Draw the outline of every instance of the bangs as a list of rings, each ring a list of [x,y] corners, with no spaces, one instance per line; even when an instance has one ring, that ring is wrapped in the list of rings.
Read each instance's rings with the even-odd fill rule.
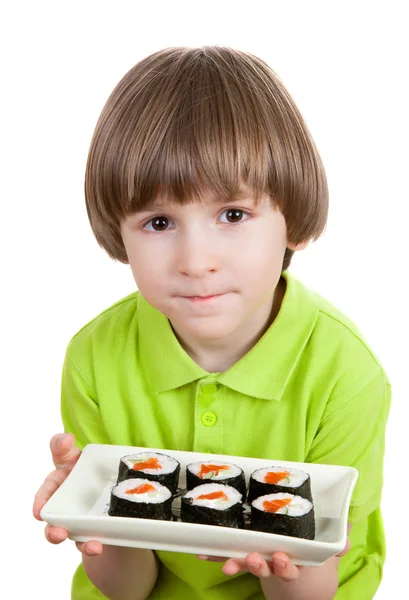
[[[267,193],[285,215],[290,235],[317,234],[325,219],[321,213],[321,225],[317,227],[318,208],[327,193],[325,176],[316,149],[302,118],[285,88],[276,75],[262,60],[242,52],[222,47],[168,48],[147,57],[130,70],[114,89],[101,114],[91,144],[87,165],[85,187],[88,214],[97,239],[114,258],[115,251],[108,249],[106,241],[107,233],[119,235],[119,223],[125,216],[141,210],[158,199],[181,204],[206,200],[205,195],[210,193],[213,201],[227,202],[239,199],[244,183],[250,190],[257,204]],[[297,221],[297,212],[307,217],[315,213],[315,224],[300,228],[287,219],[286,212],[291,212]],[[117,239],[117,248],[122,242]]]
[[[143,154],[139,148],[134,154],[134,161],[130,160],[128,168],[128,189],[134,190],[128,199],[127,212],[136,210],[158,196],[180,204],[197,200],[204,201],[204,192],[211,192],[214,197],[222,202],[230,200],[239,193],[239,188],[243,182],[254,192],[257,201],[264,194],[268,186],[270,160],[267,151],[268,145],[265,135],[265,125],[254,105],[251,89],[247,89],[244,97],[236,78],[231,73],[229,78],[208,60],[196,60],[193,78],[191,71],[193,65],[188,63],[172,82],[172,88],[166,87],[165,94],[159,85],[156,97],[151,99],[155,120],[153,126],[156,133],[147,139]]]

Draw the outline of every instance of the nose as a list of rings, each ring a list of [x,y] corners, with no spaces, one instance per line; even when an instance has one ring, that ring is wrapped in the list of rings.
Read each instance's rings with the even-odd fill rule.
[[[195,278],[202,278],[209,273],[215,272],[220,269],[221,256],[216,242],[208,232],[200,232],[196,229],[195,231],[185,232],[179,239],[177,255],[177,269],[180,274]]]

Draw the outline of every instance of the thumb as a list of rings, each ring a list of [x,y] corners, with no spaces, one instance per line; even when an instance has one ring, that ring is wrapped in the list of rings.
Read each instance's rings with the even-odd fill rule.
[[[54,435],[50,441],[50,447],[52,454],[52,459],[56,468],[58,469],[62,469],[71,471],[80,456],[81,452],[74,444],[75,436],[71,433],[67,433]]]

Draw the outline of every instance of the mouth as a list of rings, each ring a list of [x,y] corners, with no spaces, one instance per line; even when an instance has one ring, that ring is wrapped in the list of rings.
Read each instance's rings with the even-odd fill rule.
[[[217,295],[203,296],[183,296],[181,297],[185,299],[194,302],[205,302],[221,297],[226,294],[215,294]]]

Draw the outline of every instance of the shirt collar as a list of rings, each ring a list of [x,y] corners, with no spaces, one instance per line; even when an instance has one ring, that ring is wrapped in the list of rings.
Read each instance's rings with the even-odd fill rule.
[[[271,400],[280,400],[288,380],[295,367],[314,328],[318,314],[318,308],[312,292],[308,289],[291,274],[287,271],[283,273],[286,282],[286,291],[278,314],[274,322],[254,347],[236,363],[226,371],[214,377],[215,381],[248,396]],[[139,348],[143,368],[156,393],[168,391],[203,378],[209,377],[210,373],[203,369],[192,360],[179,343],[167,318],[148,303],[139,292],[138,310]]]

